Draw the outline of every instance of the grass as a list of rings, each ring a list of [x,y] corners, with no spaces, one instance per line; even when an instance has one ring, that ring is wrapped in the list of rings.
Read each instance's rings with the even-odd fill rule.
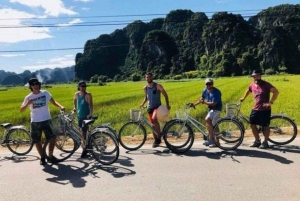
[[[109,83],[105,86],[100,86],[89,84],[87,90],[92,93],[94,102],[94,114],[99,116],[97,123],[104,122],[109,123],[118,130],[125,122],[129,120],[129,110],[138,108],[143,99],[143,86],[147,83],[144,81],[139,82],[131,82]],[[296,120],[300,120],[299,107],[299,98],[295,93],[298,89],[300,85],[300,75],[286,75],[282,76],[267,76],[262,78],[272,83],[280,92],[279,96],[272,107],[272,113],[284,113]],[[1,107],[0,116],[0,123],[10,122],[16,125],[20,123],[29,127],[30,118],[30,112],[28,108],[24,113],[20,113],[19,110],[24,98],[31,91],[26,87],[14,87],[4,91],[0,90],[0,103]],[[171,116],[174,116],[177,109],[183,108],[186,103],[191,102],[195,102],[199,97],[204,87],[204,81],[201,79],[194,80],[166,81],[160,80],[156,81],[163,85],[169,96],[171,108]],[[238,101],[243,95],[253,78],[244,76],[246,77],[219,78],[215,80],[214,86],[220,89],[222,93],[223,107],[222,117],[225,115],[225,104],[229,102],[234,103]],[[52,94],[53,98],[65,107],[67,112],[73,108],[73,96],[77,89],[76,84],[63,84],[59,85],[52,85],[52,88],[46,88]],[[207,106],[199,105],[196,110],[191,110],[191,115],[202,122],[207,111]],[[253,104],[253,99],[250,95],[244,102],[241,111],[246,114],[249,113]],[[59,109],[50,104],[51,115],[53,116],[59,113]],[[162,101],[164,104],[164,99],[162,95]]]

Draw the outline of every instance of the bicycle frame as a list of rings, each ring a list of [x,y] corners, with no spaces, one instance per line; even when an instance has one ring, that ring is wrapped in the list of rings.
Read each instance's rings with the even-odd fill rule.
[[[203,136],[207,136],[208,134],[201,128],[206,128],[206,126],[205,125],[201,123],[197,120],[189,115],[189,109],[187,108],[184,109],[185,118],[182,118],[178,117],[175,119],[180,119],[184,121],[186,123],[184,124],[189,123],[195,127]]]

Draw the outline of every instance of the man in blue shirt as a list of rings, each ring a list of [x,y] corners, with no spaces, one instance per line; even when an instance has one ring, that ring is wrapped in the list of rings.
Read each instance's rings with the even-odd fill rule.
[[[206,88],[203,90],[201,96],[197,102],[193,104],[195,106],[201,103],[207,105],[208,107],[208,112],[206,117],[205,118],[206,126],[209,134],[208,138],[203,144],[210,147],[216,147],[215,142],[214,144],[213,127],[219,118],[220,113],[222,109],[222,105],[221,94],[220,90],[214,87],[214,83],[212,78],[206,78],[205,81]]]

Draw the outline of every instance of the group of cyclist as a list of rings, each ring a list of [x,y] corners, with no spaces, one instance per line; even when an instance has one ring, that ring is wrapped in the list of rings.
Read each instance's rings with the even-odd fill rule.
[[[55,101],[51,94],[45,90],[41,90],[41,82],[36,78],[31,78],[28,83],[31,93],[25,97],[20,109],[20,113],[24,111],[29,107],[31,112],[30,111],[31,120],[30,129],[32,140],[35,145],[38,152],[40,156],[40,164],[43,165],[47,164],[45,157],[42,150],[42,144],[41,142],[42,132],[44,132],[46,139],[50,140],[49,151],[49,158],[51,163],[57,163],[58,160],[53,155],[55,144],[55,135],[52,129],[50,112],[48,102],[52,103],[53,105],[58,107],[64,111],[65,109],[62,105]],[[92,94],[86,91],[86,84],[84,81],[80,81],[77,87],[78,91],[74,94],[74,111],[77,111],[78,123],[85,140],[87,130],[87,126],[83,124],[83,120],[90,119],[93,113],[93,103]],[[87,152],[84,148],[80,158],[87,158]]]
[[[244,95],[240,100],[242,102],[252,92],[254,99],[254,105],[250,114],[250,124],[255,140],[249,147],[269,148],[268,142],[270,131],[269,127],[271,114],[271,105],[274,103],[278,96],[279,92],[272,84],[262,79],[262,70],[254,70],[251,75],[253,82],[251,82]],[[208,112],[205,118],[206,125],[208,132],[208,139],[202,144],[211,147],[216,147],[215,142],[217,142],[218,138],[214,139],[213,131],[213,127],[219,118],[222,107],[222,94],[220,90],[214,86],[214,82],[212,78],[206,78],[205,83],[206,87],[203,89],[197,102],[190,104],[191,108],[199,104],[207,105],[208,109]],[[164,96],[167,107],[170,109],[169,100],[167,93],[163,87],[163,86],[153,81],[153,75],[150,73],[146,73],[145,78],[148,84],[144,88],[145,97],[141,105],[142,107],[148,100],[148,107],[149,119],[154,126],[156,133],[160,133],[159,124],[157,118],[157,108],[161,105],[160,92]],[[161,142],[161,135],[153,133],[155,139],[152,147],[157,147]],[[263,127],[264,140],[261,142],[256,124]],[[270,100],[271,92],[273,94]]]
[[[31,93],[25,97],[19,112],[25,111],[29,106],[31,119],[30,129],[32,140],[40,156],[40,164],[45,166],[46,160],[43,155],[41,139],[42,132],[44,132],[47,140],[50,140],[49,153],[51,163],[57,163],[57,159],[52,155],[55,144],[55,136],[51,128],[51,119],[48,102],[52,103],[55,106],[60,108],[61,111],[66,109],[54,99],[49,92],[45,90],[41,90],[41,82],[36,78],[31,78],[28,83]],[[255,141],[249,146],[253,147],[268,148],[268,139],[270,132],[269,123],[270,125],[271,106],[277,98],[279,93],[277,89],[270,83],[261,79],[262,73],[260,70],[254,70],[252,74],[253,81],[249,86],[244,95],[240,100],[241,102],[252,92],[254,99],[254,105],[250,114],[250,122]],[[154,141],[152,147],[156,147],[160,145],[161,141],[160,127],[157,116],[157,108],[162,105],[161,98],[161,93],[164,97],[166,106],[170,110],[169,98],[166,91],[161,84],[153,81],[154,78],[152,73],[146,73],[145,76],[147,83],[143,88],[144,94],[144,98],[139,107],[143,107],[146,102],[148,103],[148,117],[153,126],[155,132],[153,132]],[[202,91],[198,100],[189,106],[194,107],[199,104],[207,105],[208,112],[205,118],[206,125],[208,132],[208,138],[203,144],[210,147],[215,147],[215,141],[213,133],[213,126],[219,118],[222,107],[222,94],[220,90],[214,86],[214,82],[212,78],[208,78],[204,80],[206,86]],[[86,91],[86,82],[80,81],[77,86],[78,91],[74,95],[73,104],[75,105],[73,110],[77,112],[78,123],[84,139],[88,128],[83,124],[83,120],[90,119],[93,114],[93,101],[92,94]],[[256,125],[259,125],[263,127],[264,140],[261,143]],[[84,148],[80,158],[87,158],[87,152]],[[270,100],[270,93],[273,94]]]

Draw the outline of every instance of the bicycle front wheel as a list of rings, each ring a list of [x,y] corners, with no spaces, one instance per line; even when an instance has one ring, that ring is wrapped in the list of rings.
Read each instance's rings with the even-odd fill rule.
[[[51,140],[47,140],[44,145],[43,148],[43,152],[45,157],[48,161],[52,161],[51,160],[52,155],[56,158],[57,158],[57,162],[61,162],[71,157],[75,151],[79,148],[80,144],[79,146],[76,142],[70,135],[66,134],[60,134],[55,136],[55,141],[51,143],[50,144]],[[56,147],[56,149],[53,148]],[[54,143],[53,145],[51,144]]]
[[[292,119],[289,118],[285,116],[279,115],[273,115],[275,116],[271,116],[270,123],[270,130],[269,141],[277,145],[283,145],[287,144],[291,142],[296,138],[297,134],[297,126]]]
[[[118,159],[119,155],[119,147],[116,139],[114,135],[108,132],[104,131],[97,131],[93,133],[90,135],[88,143],[88,148],[87,150],[92,154],[93,158],[99,162],[100,163],[105,165],[109,165],[113,163]]]
[[[242,125],[237,121],[233,119],[229,118],[223,118],[218,120],[216,124],[214,126],[213,131],[215,138],[215,143],[220,149],[227,150],[233,150],[240,146],[240,145],[243,141],[244,137],[244,129]]]
[[[132,150],[136,150],[143,146],[147,138],[146,129],[138,122],[126,122],[121,128],[119,132],[119,140],[121,145],[126,149],[132,151]]]
[[[194,140],[194,133],[192,129],[185,121],[178,119],[177,119],[168,123],[165,127],[163,131],[163,138],[166,145],[172,152],[177,153],[183,153],[187,151],[192,147]]]
[[[5,139],[6,145],[11,152],[17,155],[25,155],[29,153],[32,150],[33,146],[32,140],[30,134],[26,129],[22,128],[18,128],[16,129],[12,128],[7,134]]]

